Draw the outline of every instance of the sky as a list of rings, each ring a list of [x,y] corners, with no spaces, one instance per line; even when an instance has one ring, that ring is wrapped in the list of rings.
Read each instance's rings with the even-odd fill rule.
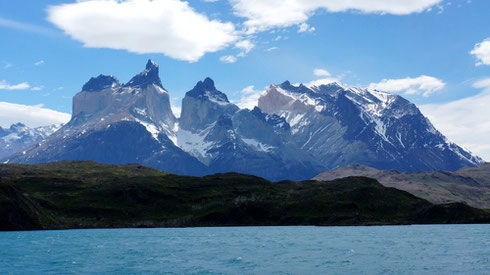
[[[399,94],[416,104],[435,126],[452,141],[470,150],[485,159],[490,160],[490,10],[490,0],[350,0],[194,0],[190,1],[170,0],[17,0],[0,2],[0,127],[19,121],[31,126],[65,122],[70,118],[72,98],[93,75],[110,74],[125,82],[144,69],[147,59],[152,59],[160,65],[160,75],[164,87],[169,91],[173,107],[178,112],[183,96],[199,81],[208,76],[215,80],[218,89],[226,93],[231,101],[242,107],[252,107],[260,94],[272,83],[324,83],[336,81],[346,85],[376,89]]]

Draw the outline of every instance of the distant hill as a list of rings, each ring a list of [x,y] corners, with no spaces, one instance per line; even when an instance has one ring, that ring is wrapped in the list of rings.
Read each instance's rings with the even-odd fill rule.
[[[490,209],[490,163],[486,163],[478,167],[468,167],[460,169],[454,172],[445,171],[423,172],[402,172],[395,170],[380,170],[370,167],[358,164],[349,165],[333,170],[328,170],[314,177],[315,180],[327,181],[345,177],[356,176],[362,176],[376,179],[385,186],[392,187],[409,192],[417,196],[428,200],[435,204],[454,202],[463,202],[473,207]]]
[[[376,180],[364,177],[351,177],[324,182],[310,181],[297,182],[285,181],[274,183],[258,177],[234,173],[219,174],[203,177],[178,176],[135,164],[118,166],[87,162],[58,162],[38,165],[0,164],[0,230],[15,230],[89,228],[154,227],[271,225],[364,225],[430,223],[490,223],[490,212],[458,203],[436,205],[403,191],[382,186]]]

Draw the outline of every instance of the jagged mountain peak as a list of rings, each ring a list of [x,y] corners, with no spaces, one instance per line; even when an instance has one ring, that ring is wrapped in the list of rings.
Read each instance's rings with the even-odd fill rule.
[[[144,88],[149,85],[155,84],[156,85],[163,89],[164,89],[161,81],[159,75],[159,65],[150,59],[149,59],[146,65],[145,70],[133,77],[129,82],[124,85],[125,87]]]
[[[204,89],[212,91],[217,89],[216,88],[215,86],[214,79],[213,81],[210,77],[206,77],[203,82],[199,81],[199,82],[203,84],[201,85],[205,88]]]
[[[90,80],[82,87],[82,91],[93,92],[101,91],[102,90],[120,85],[120,83],[118,79],[111,75],[104,75],[100,74],[99,76],[90,78]]]
[[[237,106],[229,102],[227,95],[216,89],[214,82],[211,78],[207,77],[204,81],[199,81],[192,90],[188,91],[185,96],[182,103],[182,110],[180,120],[180,128],[188,130],[200,130],[204,129],[217,120],[222,115],[232,115],[240,109]]]
[[[286,88],[285,89],[293,87],[293,85],[291,85],[290,81],[287,80],[282,83],[278,85],[282,88]]]
[[[146,66],[146,70],[156,70],[154,69],[158,70],[159,69],[159,65],[155,62],[153,60],[149,59],[147,62]]]
[[[208,100],[215,103],[221,104],[225,104],[229,103],[227,96],[216,88],[214,82],[211,78],[207,77],[202,81],[197,82],[193,89],[187,92],[186,95],[192,97],[202,100]]]

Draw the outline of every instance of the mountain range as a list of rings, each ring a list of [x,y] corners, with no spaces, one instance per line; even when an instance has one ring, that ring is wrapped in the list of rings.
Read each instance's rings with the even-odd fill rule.
[[[336,83],[318,86],[294,85],[287,81],[279,85],[272,85],[263,93],[254,109],[242,109],[230,102],[226,95],[217,89],[213,80],[208,78],[198,82],[183,98],[180,118],[176,118],[170,107],[169,93],[163,86],[159,76],[159,66],[149,59],[144,70],[135,76],[127,83],[121,83],[113,76],[101,75],[91,78],[73,98],[72,118],[69,122],[47,138],[5,158],[2,162],[15,163],[38,163],[65,160],[89,160],[112,164],[138,163],[169,172],[197,176],[230,171],[255,175],[274,181],[286,179],[295,180],[309,179],[326,170],[354,163],[360,163],[379,169],[397,169],[401,171],[411,171],[456,170],[466,166],[473,167],[483,164],[483,160],[451,142],[441,134],[419,110],[416,106],[400,96],[375,90],[349,87]]]
[[[32,128],[25,125],[21,123],[16,123],[7,128],[0,127],[0,159],[7,157],[10,155],[18,152],[22,152],[23,149],[33,144],[41,141],[60,129],[62,125],[57,124],[45,126],[36,127]]]

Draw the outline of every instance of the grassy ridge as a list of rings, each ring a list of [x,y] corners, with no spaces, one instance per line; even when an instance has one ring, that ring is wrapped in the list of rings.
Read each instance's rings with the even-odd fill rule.
[[[358,164],[347,165],[334,170],[328,170],[323,172],[314,178],[316,180],[322,180],[326,181],[349,176],[363,176],[376,179],[385,186],[392,187],[409,192],[418,197],[423,198],[433,203],[438,204],[456,202],[462,202],[471,206],[478,208],[490,209],[490,162],[477,167],[471,168],[466,167],[456,171],[408,172],[402,172],[394,170],[379,170],[366,166]]]
[[[90,162],[59,162],[37,165],[0,165],[0,230],[86,228],[155,227],[210,226],[259,225],[356,225],[434,223],[461,223],[490,222],[490,216],[488,212],[457,203],[453,204],[436,205],[403,191],[383,186],[373,179],[362,177],[351,177],[325,182],[308,181],[300,182],[285,181],[273,183],[258,177],[234,173],[220,174],[198,178],[170,174],[138,165],[107,165]]]

